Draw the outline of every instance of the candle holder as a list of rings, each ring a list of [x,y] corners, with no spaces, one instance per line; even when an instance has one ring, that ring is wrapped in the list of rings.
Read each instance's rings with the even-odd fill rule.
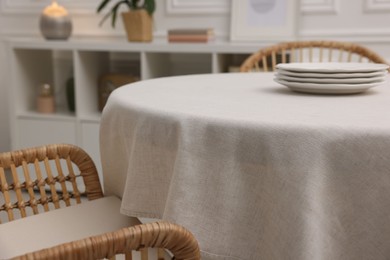
[[[41,15],[40,20],[40,29],[42,34],[46,39],[51,40],[65,40],[69,38],[71,34],[72,30],[72,23],[69,15],[67,10],[63,7],[58,4],[55,0],[53,0],[51,4],[44,9]]]
[[[37,99],[37,111],[40,113],[48,114],[56,112],[55,111],[55,102],[53,94],[53,90],[51,86],[46,83],[41,85],[39,95]]]

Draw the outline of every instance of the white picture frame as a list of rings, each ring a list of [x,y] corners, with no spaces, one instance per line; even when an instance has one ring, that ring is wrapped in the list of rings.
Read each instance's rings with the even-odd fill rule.
[[[231,22],[230,41],[271,41],[294,40],[296,37],[297,20],[299,7],[299,0],[232,0],[231,7]]]

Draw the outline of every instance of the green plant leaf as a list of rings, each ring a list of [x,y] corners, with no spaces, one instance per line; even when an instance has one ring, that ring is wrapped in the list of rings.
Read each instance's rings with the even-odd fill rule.
[[[156,7],[155,0],[145,0],[144,5],[144,7],[149,14],[150,15],[152,15],[154,12]]]
[[[97,9],[97,13],[99,13],[103,8],[104,10],[105,6],[112,0],[103,0],[100,4]]]
[[[138,8],[138,4],[139,0],[129,0],[130,5],[128,6],[131,6],[130,9],[134,9],[134,10]]]
[[[111,25],[114,29],[115,28],[116,22],[117,12],[116,11],[112,13],[112,18]]]
[[[121,4],[127,4],[128,1],[124,0],[119,2],[115,5],[114,5],[110,12],[112,15],[112,20],[111,24],[113,28],[115,28],[117,16],[118,8],[119,8]]]
[[[133,10],[138,9],[144,9],[150,14],[148,15],[152,15],[155,10],[155,0],[145,0],[143,5],[142,6],[138,6],[139,2],[139,0],[122,0],[118,2],[111,8],[111,9],[103,18],[100,22],[99,25],[100,27],[111,15],[111,24],[114,29],[115,27],[118,14],[117,13],[120,5],[125,3],[128,7],[128,8]],[[112,0],[103,0],[98,7],[97,10],[98,13],[102,11],[107,5]]]
[[[112,19],[111,24],[114,29],[115,27],[117,16],[118,8],[119,8],[121,4],[127,4],[128,6],[128,0],[122,0],[113,6],[110,11],[106,14],[105,15],[99,23],[99,26],[103,26],[102,25],[111,15],[112,17]],[[111,1],[109,0],[104,0],[107,1]]]
[[[129,9],[132,9],[132,0],[126,0],[126,3]]]
[[[101,25],[111,16],[111,12],[110,12],[106,14],[99,23],[99,26],[103,26]]]

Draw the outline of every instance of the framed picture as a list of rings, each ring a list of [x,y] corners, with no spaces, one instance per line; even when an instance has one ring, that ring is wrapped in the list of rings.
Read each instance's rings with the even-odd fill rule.
[[[231,41],[269,41],[290,40],[294,40],[296,35],[297,21],[299,6],[299,0],[232,0],[231,13],[231,30],[230,37]]]

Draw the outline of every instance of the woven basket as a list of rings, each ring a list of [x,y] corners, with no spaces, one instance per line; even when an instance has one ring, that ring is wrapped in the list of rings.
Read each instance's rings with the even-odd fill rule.
[[[123,12],[122,15],[123,22],[127,33],[128,41],[147,42],[152,41],[152,17],[148,14],[146,10],[140,9],[142,10],[132,10],[127,12]]]

